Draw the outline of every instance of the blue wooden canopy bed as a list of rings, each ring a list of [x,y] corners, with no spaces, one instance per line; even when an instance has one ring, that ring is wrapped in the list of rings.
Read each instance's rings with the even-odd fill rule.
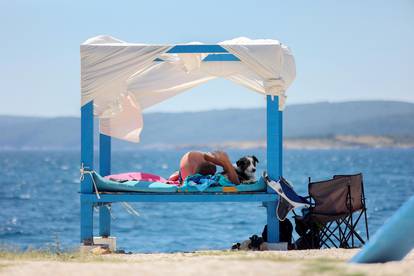
[[[113,131],[117,126],[122,127],[121,121],[106,114],[105,109],[113,98],[117,100],[126,95],[124,91],[109,99],[101,96],[117,89],[117,83],[126,82],[130,85],[132,93],[139,83],[148,82],[151,78],[135,80],[130,78],[117,82],[116,76],[110,70],[117,69],[121,62],[116,61],[111,64],[105,64],[109,59],[121,53],[128,55],[119,59],[127,65],[119,68],[120,72],[129,66],[128,62],[139,56],[143,47],[106,37],[100,37],[81,46],[82,66],[81,146],[81,163],[84,175],[80,185],[80,203],[81,207],[80,234],[81,243],[90,245],[93,241],[93,208],[99,206],[99,235],[105,237],[111,236],[111,222],[108,204],[119,202],[262,202],[267,211],[268,242],[279,242],[279,230],[276,209],[278,197],[272,189],[268,187],[259,192],[241,192],[187,193],[183,192],[167,193],[125,192],[96,193],[90,172],[97,171],[101,177],[111,174],[111,136],[136,142],[140,132],[133,132],[138,128],[134,125],[127,131]],[[125,75],[147,74],[147,71],[162,70],[156,64],[180,62],[186,66],[186,74],[176,71],[172,73],[189,82],[195,79],[204,81],[209,79],[211,75],[204,77],[198,70],[199,63],[193,61],[191,55],[199,55],[201,63],[213,63],[217,64],[245,62],[253,73],[246,73],[246,78],[240,77],[246,69],[229,69],[220,65],[219,73],[214,73],[214,77],[223,75],[265,95],[267,108],[267,172],[272,179],[279,179],[283,174],[283,152],[282,148],[283,138],[283,113],[282,109],[286,88],[294,79],[294,61],[287,48],[276,41],[260,41],[256,43],[248,43],[242,38],[241,42],[215,45],[197,44],[169,45],[162,48],[153,48],[152,63],[144,64],[140,69],[128,71]],[[99,144],[99,172],[94,163],[94,117],[98,117],[101,123],[109,120],[110,129],[107,125],[100,125]],[[266,65],[254,64],[255,58],[260,62],[270,62],[262,56],[267,54],[274,58],[277,65],[273,69]],[[137,90],[133,97],[143,110],[148,100],[139,96],[146,94]],[[102,48],[102,63],[93,55]],[[104,87],[113,85],[110,92],[105,92]],[[188,74],[194,72],[194,79],[188,80]],[[176,95],[179,91],[170,91],[169,97]],[[154,95],[163,90],[154,88]],[[222,72],[230,70],[232,75]],[[122,113],[130,107],[124,106]],[[193,88],[192,82],[186,89]],[[171,68],[165,67],[167,74]],[[101,80],[107,77],[108,83]],[[150,84],[145,89],[152,89]],[[290,75],[286,75],[286,69]]]

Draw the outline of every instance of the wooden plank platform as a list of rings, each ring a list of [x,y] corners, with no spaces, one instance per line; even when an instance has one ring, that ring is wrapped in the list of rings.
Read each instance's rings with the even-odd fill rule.
[[[80,194],[81,202],[98,203],[129,202],[260,202],[277,201],[277,196],[274,194],[264,192],[258,193],[248,193],[243,193],[100,193],[100,198],[97,198],[96,194]]]

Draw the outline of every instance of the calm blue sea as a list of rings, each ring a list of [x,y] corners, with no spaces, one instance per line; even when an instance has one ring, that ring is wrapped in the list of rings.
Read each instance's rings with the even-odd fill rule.
[[[22,248],[55,248],[57,244],[63,249],[71,249],[79,245],[79,153],[74,151],[0,151],[0,244],[15,246]],[[233,242],[243,240],[254,234],[260,234],[265,223],[265,209],[257,203],[166,203],[162,204],[146,203],[131,204],[141,213],[139,217],[130,216],[119,204],[112,207],[112,234],[118,238],[118,247],[135,252],[155,252],[192,251],[198,249],[222,249],[229,248]],[[374,233],[414,192],[414,149],[354,149],[350,150],[285,150],[284,176],[292,181],[299,194],[307,194],[307,177],[311,176],[315,180],[321,180],[336,174],[356,173],[360,171],[364,174],[370,232]],[[179,159],[184,151],[135,151],[127,152],[113,152],[113,172],[144,171],[167,176],[175,170]],[[264,150],[234,150],[229,152],[232,160],[247,154],[254,154],[260,159],[259,172],[266,167]]]

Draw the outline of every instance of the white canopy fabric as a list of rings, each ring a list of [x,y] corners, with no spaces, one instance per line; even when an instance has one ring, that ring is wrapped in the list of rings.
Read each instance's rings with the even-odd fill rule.
[[[142,110],[175,96],[196,86],[218,77],[222,77],[232,81],[264,95],[279,96],[279,108],[283,109],[286,96],[286,91],[295,78],[295,62],[293,56],[288,48],[275,40],[253,40],[243,37],[217,43],[241,61],[220,61],[202,62],[209,55],[204,53],[188,54],[171,54],[166,52],[176,45],[152,45],[127,43],[109,36],[99,36],[86,40],[81,46],[81,106],[94,101],[94,115],[100,118],[100,132],[106,135],[133,142],[139,142],[139,137],[143,127]],[[162,63],[155,59],[163,59]]]

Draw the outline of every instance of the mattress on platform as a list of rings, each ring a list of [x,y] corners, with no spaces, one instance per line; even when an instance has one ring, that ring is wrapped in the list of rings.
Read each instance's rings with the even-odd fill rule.
[[[99,192],[142,192],[165,193],[192,192],[190,193],[200,192],[196,187],[188,186],[184,188],[179,187],[175,185],[162,182],[137,181],[133,180],[122,182],[114,181],[103,177],[98,174],[94,173],[93,175],[95,183]],[[208,188],[201,193],[236,192],[261,192],[266,190],[266,185],[262,179],[258,181],[250,184],[242,184],[232,187],[214,186]]]

